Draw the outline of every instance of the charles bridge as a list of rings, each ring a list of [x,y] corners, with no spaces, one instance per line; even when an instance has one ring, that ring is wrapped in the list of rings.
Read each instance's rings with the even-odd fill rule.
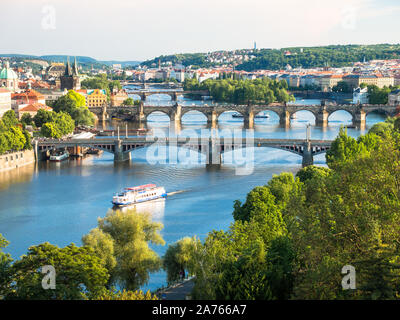
[[[106,106],[89,108],[100,120],[106,120],[123,115],[128,116],[135,121],[147,121],[148,116],[155,112],[160,112],[166,114],[174,122],[180,123],[184,114],[191,111],[196,111],[201,113],[207,118],[207,122],[211,127],[215,127],[221,114],[227,111],[233,111],[243,115],[244,124],[246,128],[253,128],[254,124],[254,117],[259,113],[265,111],[270,111],[274,112],[278,115],[280,124],[289,126],[291,117],[297,112],[305,110],[311,112],[315,118],[315,124],[318,126],[326,126],[330,115],[335,112],[341,110],[347,111],[352,117],[353,125],[361,128],[365,126],[366,118],[369,113],[376,112],[389,116],[393,116],[399,113],[399,106],[379,105],[351,105],[345,104],[341,105],[320,103],[322,105],[303,105],[276,103],[265,105],[235,105],[231,104],[203,105],[184,106],[177,103],[173,105],[159,106],[145,106],[143,102],[136,106],[126,106],[116,107]],[[154,92],[149,92],[149,94],[154,94]]]

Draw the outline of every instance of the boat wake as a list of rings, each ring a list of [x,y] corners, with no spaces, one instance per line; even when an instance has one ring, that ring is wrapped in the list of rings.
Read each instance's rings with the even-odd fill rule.
[[[177,194],[183,193],[188,191],[190,190],[178,190],[180,191],[169,192],[168,191],[167,196],[171,196]]]

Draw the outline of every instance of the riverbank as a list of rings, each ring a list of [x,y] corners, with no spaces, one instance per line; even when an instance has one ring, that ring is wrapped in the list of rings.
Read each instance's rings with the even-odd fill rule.
[[[3,172],[15,169],[31,164],[35,162],[35,158],[34,151],[32,150],[24,150],[26,151],[21,151],[12,153],[8,153],[3,155],[0,155],[0,172]]]

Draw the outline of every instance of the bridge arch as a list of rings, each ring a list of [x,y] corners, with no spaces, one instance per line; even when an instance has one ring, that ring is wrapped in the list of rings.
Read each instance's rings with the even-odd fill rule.
[[[308,121],[315,124],[317,119],[317,112],[314,111],[306,108],[302,108],[291,112],[289,112],[291,121],[292,120],[300,120],[300,122],[308,122]],[[312,115],[312,117],[308,117],[311,115]]]
[[[330,112],[329,113],[328,118],[328,122],[352,122],[354,119],[354,113],[347,109],[343,108],[339,109],[337,109]]]
[[[182,109],[181,116],[181,121],[184,122],[189,122],[193,121],[200,122],[207,122],[207,115],[203,112],[199,110],[187,110],[183,111]],[[194,119],[192,120],[188,119],[191,115]]]
[[[259,122],[264,121],[270,119],[270,120],[279,122],[281,116],[277,111],[266,108],[265,110],[257,110],[253,112],[254,117],[254,121]],[[270,117],[266,118],[257,118],[257,116],[262,116],[264,115],[268,115]]]
[[[151,111],[145,112],[146,120],[150,121],[154,121],[152,120],[154,117],[158,117],[162,116],[162,118],[166,118],[161,120],[162,121],[170,121],[171,119],[170,113],[168,111],[170,110],[164,110],[160,108],[161,109],[152,109]]]
[[[232,109],[231,110],[227,109],[227,110],[217,112],[216,117],[219,123],[220,122],[233,122],[231,121],[238,122],[243,122],[245,117],[245,116],[243,113],[243,112]],[[238,115],[237,119],[236,117],[235,119],[235,115]]]

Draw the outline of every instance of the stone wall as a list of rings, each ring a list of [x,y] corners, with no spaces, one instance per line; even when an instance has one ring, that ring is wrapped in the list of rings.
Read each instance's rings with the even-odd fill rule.
[[[0,155],[0,172],[2,172],[10,170],[24,166],[35,162],[34,150],[25,150],[27,151],[22,151]]]

